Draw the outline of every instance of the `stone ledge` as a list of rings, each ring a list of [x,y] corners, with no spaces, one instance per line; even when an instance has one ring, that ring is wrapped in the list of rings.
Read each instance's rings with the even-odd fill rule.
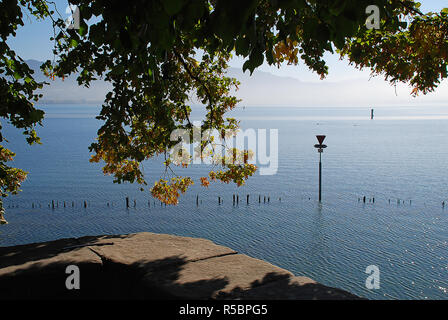
[[[215,244],[211,241],[203,239],[143,232],[129,235],[99,236],[92,236],[10,247],[0,247],[0,285],[1,299],[21,299],[25,298],[48,299],[223,299],[290,300],[303,299],[360,299],[358,297],[345,291],[324,286],[306,277],[296,277],[290,272],[268,263],[239,253],[229,248]],[[71,264],[75,264],[80,268],[81,278],[81,290],[67,290],[65,286],[65,268]]]

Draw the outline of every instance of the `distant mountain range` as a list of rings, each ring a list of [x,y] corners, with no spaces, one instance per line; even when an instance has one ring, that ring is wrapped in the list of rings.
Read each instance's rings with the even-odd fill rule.
[[[48,83],[41,91],[43,97],[40,101],[41,103],[50,104],[66,104],[70,103],[77,104],[101,104],[104,100],[106,93],[112,88],[111,85],[102,80],[94,81],[89,88],[79,86],[76,80],[77,76],[76,75],[72,75],[63,80],[59,79],[52,80],[47,77],[41,72],[40,67],[43,62],[35,60],[25,60],[28,64],[35,72],[34,76],[37,81],[44,81]]]
[[[448,87],[445,82],[437,89],[436,93],[416,98],[410,96],[410,89],[404,85],[398,86],[396,90],[382,79],[374,78],[369,81],[365,79],[357,79],[332,82],[325,80],[317,82],[309,82],[301,81],[295,78],[277,76],[267,72],[255,71],[251,77],[248,72],[244,73],[239,68],[229,68],[228,75],[237,79],[242,83],[235,93],[238,98],[242,99],[241,106],[301,106],[305,107],[320,106],[329,106],[366,107],[388,105],[440,104],[448,102]],[[64,104],[68,103],[79,104],[101,104],[104,100],[106,93],[111,89],[111,85],[102,80],[93,81],[89,89],[78,86],[75,74],[62,81],[61,79],[51,80],[44,76],[39,68],[42,62],[34,60],[27,60],[28,65],[35,71],[35,78],[39,81],[45,81],[51,84],[42,89],[43,97],[40,102],[47,104]]]

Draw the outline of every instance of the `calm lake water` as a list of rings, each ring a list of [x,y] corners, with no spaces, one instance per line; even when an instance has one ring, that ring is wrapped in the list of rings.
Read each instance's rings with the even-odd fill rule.
[[[216,183],[205,189],[196,183],[187,194],[183,195],[178,206],[162,207],[152,201],[148,208],[149,192],[140,192],[137,185],[112,183],[112,177],[102,175],[101,164],[89,163],[88,147],[93,140],[100,123],[94,117],[98,111],[98,106],[44,106],[47,117],[39,131],[44,145],[29,147],[19,131],[6,127],[4,135],[10,140],[8,146],[17,153],[15,165],[30,172],[21,194],[5,199],[7,225],[0,227],[0,246],[6,246],[88,235],[131,233],[145,231],[207,238],[245,254],[268,261],[300,275],[305,275],[327,285],[341,288],[371,299],[448,299],[448,205],[443,209],[442,202],[448,202],[448,107],[408,108],[375,108],[375,120],[371,121],[369,108],[239,108],[231,114],[240,119],[243,128],[278,129],[278,170],[275,175],[265,176],[256,175],[243,187]],[[314,148],[316,134],[325,134],[328,147],[323,154],[323,204],[317,202],[318,154]],[[380,289],[370,290],[365,288],[366,268],[371,264],[380,268]],[[149,182],[159,178],[163,172],[159,162],[152,161],[144,165]],[[185,170],[179,169],[176,173],[197,178],[207,173],[207,165],[195,165]],[[136,199],[136,208],[125,209],[125,196]],[[232,206],[232,196],[239,193],[241,204]],[[59,207],[53,210],[47,206],[52,200],[59,201]],[[218,194],[224,199],[223,204],[218,205]],[[249,206],[245,201],[247,193],[251,196]],[[86,209],[81,206],[85,199],[89,204]],[[269,203],[263,203],[264,196],[271,198]],[[357,200],[367,196],[367,204]],[[202,202],[196,207],[197,193]],[[62,201],[67,201],[67,208],[63,208]],[[201,112],[194,110],[195,117]]]

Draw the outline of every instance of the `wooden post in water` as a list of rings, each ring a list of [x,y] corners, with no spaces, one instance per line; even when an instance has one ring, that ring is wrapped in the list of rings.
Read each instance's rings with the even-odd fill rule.
[[[375,119],[374,118],[374,109],[371,109],[371,120]]]
[[[86,208],[87,207],[87,203],[84,199],[84,208]]]
[[[196,200],[196,204],[198,207],[199,203],[199,199],[197,194]]]
[[[126,197],[126,208],[129,208],[129,197]]]
[[[249,195],[247,195],[247,206],[249,203]]]

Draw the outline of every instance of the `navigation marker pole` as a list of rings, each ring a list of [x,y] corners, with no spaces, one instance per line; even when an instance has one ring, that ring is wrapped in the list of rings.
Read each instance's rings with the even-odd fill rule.
[[[319,144],[314,145],[314,147],[318,149],[319,157],[319,202],[321,202],[322,198],[322,166],[321,157],[324,148],[327,148],[327,145],[324,145],[323,142],[324,141],[326,136],[324,135],[316,135],[316,137],[318,140]]]

